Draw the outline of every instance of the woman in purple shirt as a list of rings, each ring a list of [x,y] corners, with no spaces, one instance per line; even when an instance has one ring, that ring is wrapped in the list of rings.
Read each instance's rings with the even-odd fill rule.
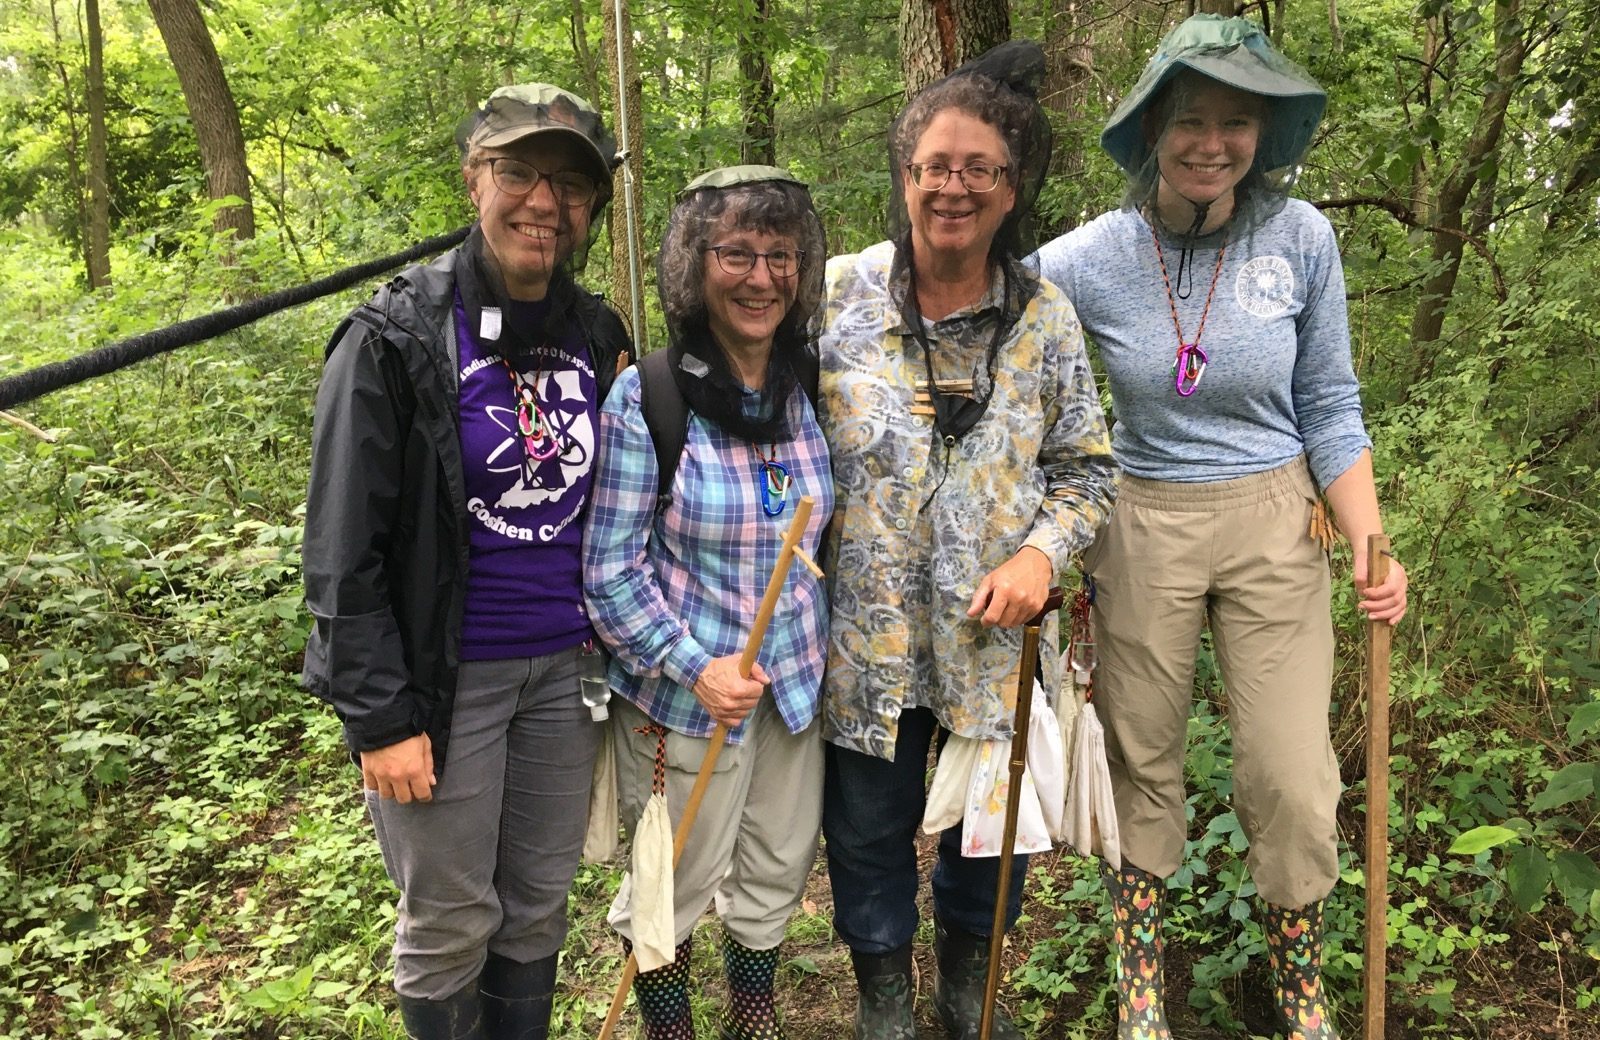
[[[630,345],[618,317],[573,281],[594,221],[608,202],[617,147],[591,105],[551,85],[531,84],[498,89],[461,127],[462,171],[479,219],[462,247],[394,278],[335,332],[318,396],[304,550],[307,601],[316,621],[306,654],[305,683],[339,713],[390,877],[400,890],[394,982],[407,1035],[418,1040],[542,1040],[547,1034],[568,893],[579,860],[599,731],[582,702],[579,683],[604,679],[581,593],[579,541],[593,476],[598,407]]]

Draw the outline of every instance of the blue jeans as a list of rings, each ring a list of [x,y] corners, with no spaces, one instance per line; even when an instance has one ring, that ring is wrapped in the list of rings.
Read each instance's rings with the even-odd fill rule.
[[[937,734],[941,748],[945,736],[930,709],[916,708],[901,713],[894,762],[828,744],[826,748],[823,823],[837,932],[854,952],[882,955],[907,945],[913,937],[919,920],[915,903],[918,884],[915,838],[925,809],[928,751]],[[986,937],[992,930],[999,857],[967,858],[960,855],[960,825],[941,833],[932,883],[935,916],[950,929]],[[1028,856],[1014,856],[1005,925],[1008,931],[1018,918]]]

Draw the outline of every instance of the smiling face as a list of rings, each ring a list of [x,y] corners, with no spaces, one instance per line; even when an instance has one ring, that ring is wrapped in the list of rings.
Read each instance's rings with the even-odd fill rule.
[[[477,210],[487,246],[497,262],[511,298],[522,300],[542,300],[556,268],[570,258],[589,232],[590,204],[562,204],[556,197],[548,179],[542,175],[532,190],[522,196],[509,195],[496,186],[489,161],[479,162],[468,175],[469,194]],[[481,158],[509,157],[523,161],[546,175],[566,171],[587,171],[589,167],[580,143],[565,134],[545,133],[481,151]]]
[[[1155,151],[1163,183],[1160,187],[1194,203],[1211,203],[1230,193],[1252,169],[1262,125],[1262,106],[1260,98],[1201,76],[1186,76],[1173,86],[1178,95],[1168,124],[1156,142]]]
[[[914,252],[934,262],[985,262],[995,235],[1015,202],[1016,194],[1009,169],[994,190],[982,193],[969,192],[959,176],[953,173],[941,189],[926,192],[915,185],[908,170],[901,169],[902,188],[911,227]],[[940,163],[954,170],[977,164],[1006,167],[1010,161],[1002,134],[989,123],[958,109],[944,109],[934,116],[910,153],[909,163]]]
[[[723,351],[745,357],[764,359],[771,348],[776,331],[796,299],[799,274],[778,278],[773,276],[765,259],[758,259],[750,270],[742,274],[731,274],[723,270],[715,254],[708,250],[704,258],[704,296],[710,330]],[[798,250],[797,242],[789,235],[732,227],[724,219],[709,238],[708,246],[733,247],[755,253]]]

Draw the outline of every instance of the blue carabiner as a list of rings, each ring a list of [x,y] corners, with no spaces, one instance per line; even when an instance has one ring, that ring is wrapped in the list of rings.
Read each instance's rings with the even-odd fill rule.
[[[791,474],[783,464],[774,460],[763,460],[758,468],[757,479],[761,495],[763,511],[768,517],[776,517],[783,513],[786,505],[786,497],[792,482]]]

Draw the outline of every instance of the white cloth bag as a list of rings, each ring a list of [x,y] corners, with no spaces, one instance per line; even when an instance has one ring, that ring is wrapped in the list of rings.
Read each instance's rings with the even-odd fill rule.
[[[951,735],[943,748],[928,795],[921,829],[933,835],[962,822],[961,854],[970,858],[1000,856],[1008,791],[1010,786],[1009,759],[1011,740],[989,740]],[[1017,853],[1045,852],[1052,847],[1052,833],[1060,829],[1066,777],[1066,762],[1057,721],[1036,681],[1029,723],[1026,765],[1021,779],[1017,828],[1013,849]]]

